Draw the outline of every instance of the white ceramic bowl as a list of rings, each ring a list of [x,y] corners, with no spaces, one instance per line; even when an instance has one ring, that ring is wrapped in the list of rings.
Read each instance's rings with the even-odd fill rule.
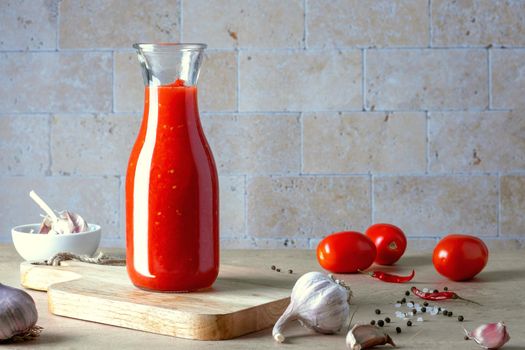
[[[88,225],[89,231],[64,235],[52,235],[46,234],[30,233],[31,231],[38,232],[40,224],[29,224],[14,227],[11,232],[14,245],[20,256],[27,261],[40,261],[49,259],[54,255],[61,252],[69,252],[81,255],[85,254],[92,256],[96,251],[99,245],[101,237],[101,230],[100,226],[92,224]]]

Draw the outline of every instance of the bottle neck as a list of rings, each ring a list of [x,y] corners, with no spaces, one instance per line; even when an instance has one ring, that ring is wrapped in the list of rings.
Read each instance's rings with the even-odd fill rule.
[[[145,91],[145,112],[149,117],[156,117],[158,120],[158,128],[172,130],[179,128],[194,129],[200,125],[197,98],[197,88],[194,86],[174,86],[167,85],[163,86],[146,86]]]

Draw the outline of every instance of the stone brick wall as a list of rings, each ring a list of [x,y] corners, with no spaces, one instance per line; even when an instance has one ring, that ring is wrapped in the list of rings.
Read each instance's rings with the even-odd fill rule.
[[[9,227],[38,220],[39,211],[27,195],[33,188],[57,208],[71,208],[104,227],[104,245],[124,245],[123,187],[127,158],[141,120],[143,89],[139,66],[131,46],[134,42],[204,42],[209,45],[199,85],[202,119],[219,168],[221,187],[221,232],[223,247],[313,247],[327,233],[344,229],[363,230],[373,222],[386,221],[401,226],[412,239],[410,245],[421,250],[432,246],[438,237],[453,231],[481,235],[493,244],[515,244],[525,238],[525,111],[525,56],[525,1],[493,0],[20,0],[0,1],[0,235],[0,241],[10,241]]]

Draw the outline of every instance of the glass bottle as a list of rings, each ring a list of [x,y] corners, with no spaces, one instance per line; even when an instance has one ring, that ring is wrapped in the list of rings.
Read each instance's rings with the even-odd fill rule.
[[[199,116],[196,87],[205,44],[180,44],[162,43],[158,44],[135,44],[145,83],[145,103],[142,124],[129,159],[126,180],[126,246],[127,268],[131,281],[138,287],[148,290],[174,292],[192,291],[211,286],[217,277],[219,265],[219,211],[218,176],[212,153],[204,135]]]

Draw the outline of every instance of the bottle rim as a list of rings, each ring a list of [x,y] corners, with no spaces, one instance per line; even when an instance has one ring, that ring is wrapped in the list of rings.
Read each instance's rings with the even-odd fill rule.
[[[194,51],[203,50],[207,48],[207,44],[201,43],[176,43],[163,42],[159,43],[137,43],[133,44],[133,48],[147,53],[152,52],[162,52],[185,51]]]

